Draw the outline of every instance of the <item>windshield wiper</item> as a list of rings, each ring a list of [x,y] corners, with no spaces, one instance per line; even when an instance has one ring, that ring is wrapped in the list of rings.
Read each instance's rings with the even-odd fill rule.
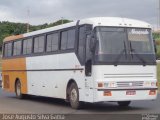
[[[125,52],[125,57],[127,58],[126,46],[125,41],[123,41],[124,45],[124,48],[117,57],[114,62],[114,65],[117,66],[120,59]]]
[[[133,54],[131,53],[136,53],[134,55],[142,62],[143,66],[146,66],[146,61],[140,56],[139,55],[136,51],[136,50],[132,48],[132,45],[130,41],[130,43],[131,55],[133,59]]]

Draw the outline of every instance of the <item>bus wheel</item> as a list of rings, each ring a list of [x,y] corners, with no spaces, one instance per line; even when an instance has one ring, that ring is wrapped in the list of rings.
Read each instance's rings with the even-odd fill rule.
[[[81,106],[81,104],[79,100],[79,93],[77,85],[74,83],[72,83],[70,87],[69,94],[69,99],[71,107],[75,109],[79,109]]]
[[[118,104],[120,107],[125,107],[130,106],[128,105],[132,102],[130,101],[119,101]]]
[[[21,84],[19,80],[16,82],[15,89],[16,97],[20,99],[22,99],[23,98],[23,94],[21,92]]]

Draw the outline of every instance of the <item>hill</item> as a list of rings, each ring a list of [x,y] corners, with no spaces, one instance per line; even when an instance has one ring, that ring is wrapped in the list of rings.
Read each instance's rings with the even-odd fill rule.
[[[0,49],[1,51],[2,42],[4,38],[11,35],[15,35],[22,34],[27,32],[27,24],[25,23],[16,23],[7,21],[4,21],[0,22]],[[62,20],[59,20],[55,22],[49,24],[47,23],[40,25],[35,25],[37,26],[33,25],[29,25],[30,29],[30,33],[32,31],[34,31],[50,27],[55,26],[62,24]],[[63,23],[67,23],[72,21],[70,20],[64,19],[63,22]]]

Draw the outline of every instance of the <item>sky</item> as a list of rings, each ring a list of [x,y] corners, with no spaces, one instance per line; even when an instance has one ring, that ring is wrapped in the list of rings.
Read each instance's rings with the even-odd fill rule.
[[[142,20],[148,22],[153,25],[153,28],[157,26],[158,4],[157,0],[0,0],[0,21],[21,22],[28,22],[33,25],[35,25],[54,22],[62,18],[73,20],[77,20],[85,18],[105,16],[114,17],[124,17]]]

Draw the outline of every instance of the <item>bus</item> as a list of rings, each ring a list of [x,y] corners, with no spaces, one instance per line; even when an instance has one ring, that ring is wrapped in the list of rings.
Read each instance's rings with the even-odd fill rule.
[[[154,42],[152,36],[152,32],[151,25],[145,22],[128,18],[108,17],[96,17],[76,21],[61,25],[19,35],[7,37],[4,39],[3,46],[2,71],[2,84],[5,91],[16,93],[17,98],[21,99],[28,95],[42,96],[63,99],[69,102],[72,108],[77,109],[82,108],[85,102],[93,103],[102,102],[117,102],[119,106],[128,106],[132,101],[143,100],[154,100],[157,96],[157,88],[156,61]]]

